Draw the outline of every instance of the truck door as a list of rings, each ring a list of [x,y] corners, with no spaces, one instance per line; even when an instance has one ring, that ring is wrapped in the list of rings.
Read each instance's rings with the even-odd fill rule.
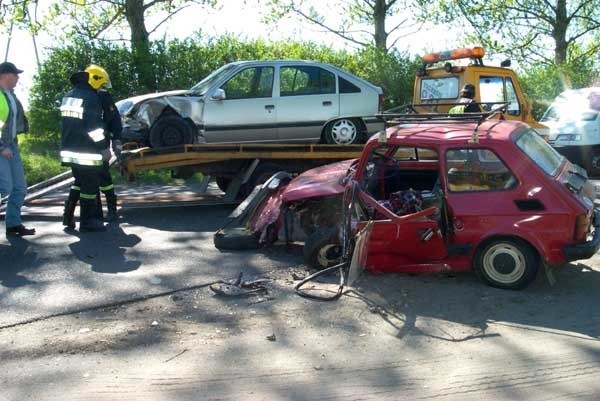
[[[207,99],[204,111],[205,132],[204,136],[207,142],[246,142],[273,141],[277,140],[276,124],[277,114],[276,99],[273,95],[274,79],[274,67],[263,67],[257,66],[243,69],[228,80],[219,88],[225,92],[225,99],[216,99],[212,97]]]

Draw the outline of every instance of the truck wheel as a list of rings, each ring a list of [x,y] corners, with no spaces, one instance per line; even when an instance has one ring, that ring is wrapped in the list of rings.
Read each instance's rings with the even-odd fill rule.
[[[328,144],[347,145],[361,143],[362,135],[360,131],[361,125],[357,120],[351,119],[340,119],[331,122],[325,127],[324,136],[324,142]]]
[[[306,239],[303,250],[304,261],[309,267],[320,270],[333,266],[341,262],[342,252],[342,247],[340,243],[337,227],[325,227],[317,230]]]
[[[150,146],[154,148],[163,147],[174,146],[193,143],[193,131],[191,125],[187,123],[184,119],[174,114],[170,114],[161,117],[153,124],[149,134],[149,138]]]
[[[486,244],[477,251],[473,263],[476,274],[485,282],[489,285],[494,287],[506,289],[522,289],[532,282],[535,278],[538,270],[539,260],[537,253],[527,244],[517,239],[497,239]]]

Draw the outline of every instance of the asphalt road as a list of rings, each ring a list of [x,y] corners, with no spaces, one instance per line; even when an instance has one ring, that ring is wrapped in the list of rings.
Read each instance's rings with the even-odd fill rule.
[[[38,235],[22,238],[0,238],[0,400],[418,400],[600,400],[600,312],[600,254],[587,261],[576,262],[556,272],[556,285],[550,285],[543,274],[525,291],[503,291],[484,286],[472,274],[412,276],[402,275],[363,276],[341,300],[329,303],[306,300],[293,293],[293,285],[307,272],[297,249],[281,249],[252,252],[220,252],[212,246],[212,235],[233,208],[229,206],[202,206],[171,208],[124,209],[123,220],[104,233],[67,233],[62,230],[59,206],[26,207],[26,223],[37,228]],[[241,271],[245,278],[266,278],[268,292],[241,298],[219,298],[204,284],[237,276]]]

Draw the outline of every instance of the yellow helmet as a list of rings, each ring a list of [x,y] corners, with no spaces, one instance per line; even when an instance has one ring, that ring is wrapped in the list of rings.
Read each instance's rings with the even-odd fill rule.
[[[89,75],[88,83],[96,90],[97,90],[104,86],[106,88],[110,89],[112,87],[109,76],[105,69],[97,65],[89,65],[85,70]]]

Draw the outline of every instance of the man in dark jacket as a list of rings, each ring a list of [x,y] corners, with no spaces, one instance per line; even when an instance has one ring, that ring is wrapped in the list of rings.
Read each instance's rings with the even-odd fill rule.
[[[19,74],[23,72],[10,62],[2,62],[0,66],[0,186],[0,199],[7,196],[8,200],[5,218],[6,234],[21,236],[35,234],[35,229],[25,227],[21,221],[21,210],[25,197],[27,189],[23,166],[19,150],[17,135],[28,131],[28,122],[25,116],[23,108],[13,91],[19,79]]]
[[[109,160],[110,154],[104,133],[102,100],[95,89],[89,83],[89,72],[81,71],[71,75],[72,90],[63,97],[61,107],[61,149],[60,154],[62,163],[71,167],[75,180],[80,186],[80,202],[81,206],[80,221],[80,231],[102,231],[106,230],[100,214],[97,207],[100,176],[104,162]]]

